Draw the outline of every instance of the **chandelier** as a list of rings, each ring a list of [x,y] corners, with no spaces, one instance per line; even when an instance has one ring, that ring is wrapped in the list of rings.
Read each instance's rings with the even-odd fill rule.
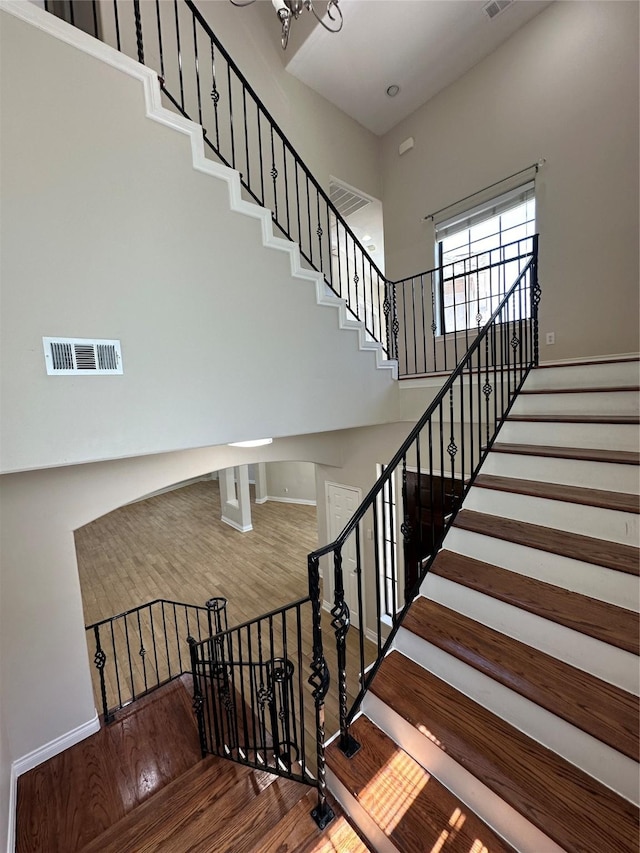
[[[318,22],[326,29],[331,32],[339,32],[343,25],[343,17],[338,5],[338,0],[327,0],[326,13],[332,24],[328,24],[318,15],[313,6],[312,0],[271,0],[280,22],[282,30],[281,35],[282,48],[286,49],[288,42],[291,22],[292,18],[298,19],[303,9],[310,10]],[[252,4],[256,0],[229,0],[234,6],[246,6]],[[333,14],[337,12],[337,18]]]

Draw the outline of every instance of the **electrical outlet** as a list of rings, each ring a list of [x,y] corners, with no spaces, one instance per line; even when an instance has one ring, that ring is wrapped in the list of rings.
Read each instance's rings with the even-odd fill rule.
[[[553,332],[548,332],[546,335],[546,343],[547,345],[551,345],[555,344],[555,333]]]

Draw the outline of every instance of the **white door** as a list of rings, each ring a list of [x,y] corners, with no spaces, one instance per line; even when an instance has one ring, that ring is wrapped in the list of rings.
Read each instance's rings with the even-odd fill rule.
[[[328,530],[330,541],[335,541],[355,512],[361,502],[361,494],[360,490],[327,482],[326,487],[327,502]],[[345,595],[345,599],[350,611],[351,623],[355,628],[360,628],[360,615],[358,605],[358,594],[357,587],[355,533],[349,536],[342,549],[342,561]],[[325,579],[325,585],[329,581],[332,606],[334,589],[333,564],[331,563],[328,570],[330,577]],[[364,573],[363,576],[362,600],[364,601]]]

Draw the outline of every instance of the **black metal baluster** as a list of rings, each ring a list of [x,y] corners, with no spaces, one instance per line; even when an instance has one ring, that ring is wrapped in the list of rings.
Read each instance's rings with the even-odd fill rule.
[[[100,38],[99,32],[98,21],[97,3],[96,0],[92,0],[92,7],[93,25],[94,29],[93,34],[95,38]]]
[[[180,105],[183,112],[185,108],[184,91],[183,70],[180,35],[179,24],[179,13],[177,0],[174,0],[175,19],[176,31],[176,38],[177,56],[179,76],[180,92]]]
[[[198,111],[198,115],[199,119],[198,122],[202,127],[203,123],[202,104],[200,78],[199,62],[197,38],[196,23],[196,19],[192,15],[193,33],[194,63],[196,82],[196,88]]]
[[[138,653],[142,661],[143,673],[143,677],[145,692],[148,690],[148,684],[146,668],[146,659],[147,651],[144,645],[144,641],[140,615],[140,611],[138,608],[137,613],[137,620],[140,642],[140,648]]]
[[[178,654],[178,664],[181,672],[183,670],[181,648],[179,632],[178,625],[178,619],[175,601],[172,605],[173,609],[176,642],[176,646]]]
[[[437,331],[436,312],[436,302],[435,293],[436,277],[433,271],[430,274],[431,298],[432,321],[431,324],[432,337],[433,359],[433,371],[437,371],[436,333]]]
[[[403,521],[401,525],[400,531],[403,537],[403,544],[406,555],[411,542],[413,531],[413,526],[408,515],[408,501],[407,472],[406,455],[404,455],[401,462],[402,468],[402,490]],[[396,585],[397,581],[394,570],[392,587],[393,593],[393,624],[395,624],[397,613],[397,602]],[[410,594],[410,590],[405,588],[404,592],[406,604],[406,597]]]
[[[320,206],[320,194],[316,191],[316,207],[317,221],[316,234],[318,239],[319,261],[320,270],[322,273],[324,269],[323,258],[323,249],[322,244],[323,230],[321,225]]]
[[[110,628],[114,665],[115,669],[117,693],[118,693],[118,706],[122,708],[122,698],[120,680],[118,658],[116,651],[116,646],[114,628],[114,620],[110,620]]]
[[[215,133],[216,142],[215,147],[216,152],[220,155],[220,140],[219,127],[218,104],[220,99],[220,95],[217,84],[217,80],[215,66],[215,52],[213,39],[211,42],[211,61],[212,83],[212,88],[210,96],[214,107]]]
[[[380,508],[384,514],[384,499],[382,490],[381,494],[377,498],[377,504],[373,504],[373,521],[375,584],[376,610],[376,631],[377,655],[380,656],[381,646],[381,592],[380,588],[381,584],[381,575],[386,588],[386,571],[384,566],[385,560],[384,554],[385,548],[383,542],[383,564],[381,568],[380,555],[380,540],[378,520],[378,511]],[[384,466],[381,466],[381,476],[384,472]],[[361,679],[363,676],[364,670],[361,670]],[[381,528],[384,530],[384,520]]]
[[[362,568],[361,553],[360,530],[359,525],[355,530],[356,568],[357,598],[359,622],[358,631],[360,666],[360,673],[363,673],[365,668],[364,645],[365,633],[363,603],[362,584]]]
[[[252,731],[254,755],[254,762],[257,763],[258,759],[258,741],[257,722],[256,718],[258,705],[257,688],[254,675],[257,667],[254,663],[253,656],[253,649],[251,632],[249,624],[246,626],[247,638],[249,673],[249,690],[251,698],[251,711]],[[249,749],[247,744],[247,750]]]
[[[412,306],[413,341],[414,367],[414,373],[418,373],[417,366],[417,340],[416,317],[415,281],[415,278],[412,277],[411,282]]]
[[[159,52],[161,85],[164,84],[165,78],[164,53],[163,50],[162,31],[160,8],[160,4],[159,0],[156,0],[156,16],[158,35],[158,42]],[[195,17],[194,20],[194,32],[195,30]],[[114,7],[116,4],[116,0],[114,0]],[[118,39],[119,41],[119,34]]]
[[[227,85],[229,104],[228,102],[229,116],[230,142],[231,144],[231,164],[232,168],[236,169],[235,138],[235,130],[233,110],[232,82],[231,75],[231,66],[227,61]]]
[[[260,200],[262,205],[265,206],[264,168],[264,161],[262,139],[261,110],[258,105],[256,115],[257,119],[258,141],[259,162],[260,168],[260,183],[261,191]]]
[[[197,719],[198,731],[202,757],[204,758],[207,753],[207,740],[205,730],[203,708],[204,700],[200,680],[200,672],[198,656],[198,648],[195,640],[191,639],[189,644],[194,695],[193,700],[193,709]]]
[[[301,756],[301,775],[306,778],[307,772],[306,760],[305,727],[306,708],[304,698],[304,689],[302,677],[303,667],[302,615],[301,604],[296,604],[296,628],[297,650],[298,690],[298,701],[300,720]]]
[[[125,614],[123,619],[125,628],[125,633],[128,661],[131,683],[132,700],[136,699],[136,694],[133,669],[132,664],[130,642],[127,615]]]
[[[288,185],[288,174],[286,150],[284,138],[282,140],[282,154],[283,158],[284,180],[285,204],[287,226],[286,230],[287,238],[292,239],[291,233],[290,212],[289,186]]]
[[[142,64],[144,64],[144,53],[143,42],[142,27],[140,11],[140,0],[134,0],[134,13],[135,21],[136,37],[138,61]]]
[[[99,626],[95,625],[94,630],[96,649],[94,656],[94,663],[99,673],[100,689],[102,704],[104,722],[109,723],[112,719],[109,713],[104,670],[107,658],[106,654],[102,648],[100,639]]]
[[[538,366],[539,362],[539,329],[538,308],[541,296],[541,290],[538,278],[538,235],[534,235],[533,240],[533,256],[531,268],[531,309],[533,325],[533,360],[534,366]]]
[[[153,608],[152,604],[149,608],[149,612],[150,628],[153,645],[153,651],[156,673],[156,681],[158,686],[160,683],[160,673],[158,660],[157,647],[154,627],[153,614]]]
[[[167,661],[167,665],[169,677],[171,677],[172,673],[172,669],[170,652],[168,638],[168,634],[166,620],[165,606],[165,602],[166,601],[162,600],[161,605],[162,619],[163,629],[165,644],[165,648]]]
[[[238,663],[240,674],[240,699],[242,706],[242,722],[243,742],[241,746],[238,736],[238,746],[244,749],[247,756],[249,755],[249,728],[247,718],[247,705],[245,679],[245,672],[244,657],[242,649],[242,632],[238,631]]]
[[[327,800],[325,756],[324,746],[325,736],[325,699],[330,683],[330,677],[323,651],[321,628],[321,613],[319,563],[319,557],[309,554],[308,561],[309,595],[312,607],[312,633],[313,641],[311,674],[308,680],[311,686],[315,707],[317,774],[318,805],[310,812],[320,829],[324,829],[333,818],[334,814]]]

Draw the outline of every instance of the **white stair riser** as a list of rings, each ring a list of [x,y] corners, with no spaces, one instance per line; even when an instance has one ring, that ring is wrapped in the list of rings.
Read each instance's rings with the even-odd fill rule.
[[[640,494],[640,467],[632,465],[537,456],[509,453],[493,452],[488,455],[481,473],[591,488],[634,494]]]
[[[388,838],[357,800],[340,781],[328,766],[326,772],[326,780],[328,789],[338,802],[344,811],[378,853],[400,853],[397,848]]]
[[[638,766],[636,762],[566,721],[560,718],[453,656],[405,629],[400,629],[394,643],[396,648],[421,666],[524,733],[630,800],[637,803],[639,794]]]
[[[640,692],[640,678],[637,656],[559,624],[443,578],[430,574],[422,585],[421,594],[449,608],[595,676],[635,695]]]
[[[453,527],[447,536],[446,545],[447,549],[523,575],[628,609],[635,609],[640,589],[640,582],[638,577],[581,561],[473,532]]]
[[[636,546],[640,545],[640,516],[630,513],[547,499],[487,488],[473,487],[468,494],[464,505],[466,509],[503,517],[614,542]]]
[[[549,368],[542,366],[531,371],[526,382],[526,390],[541,390],[549,388],[605,387],[640,386],[640,363],[636,360],[629,361],[610,363],[597,363],[585,365],[580,364]]]
[[[614,391],[610,392],[576,393],[522,394],[518,396],[512,409],[512,414],[549,414],[570,415],[601,414],[638,415],[640,404],[640,397],[637,391]]]
[[[521,853],[564,853],[561,848],[475,777],[451,758],[425,735],[421,734],[416,728],[385,704],[369,691],[363,703],[363,712],[381,729],[498,834]]]
[[[513,443],[611,450],[638,451],[640,442],[640,431],[637,424],[603,424],[520,421],[507,420],[500,431],[498,440],[502,443]]]

